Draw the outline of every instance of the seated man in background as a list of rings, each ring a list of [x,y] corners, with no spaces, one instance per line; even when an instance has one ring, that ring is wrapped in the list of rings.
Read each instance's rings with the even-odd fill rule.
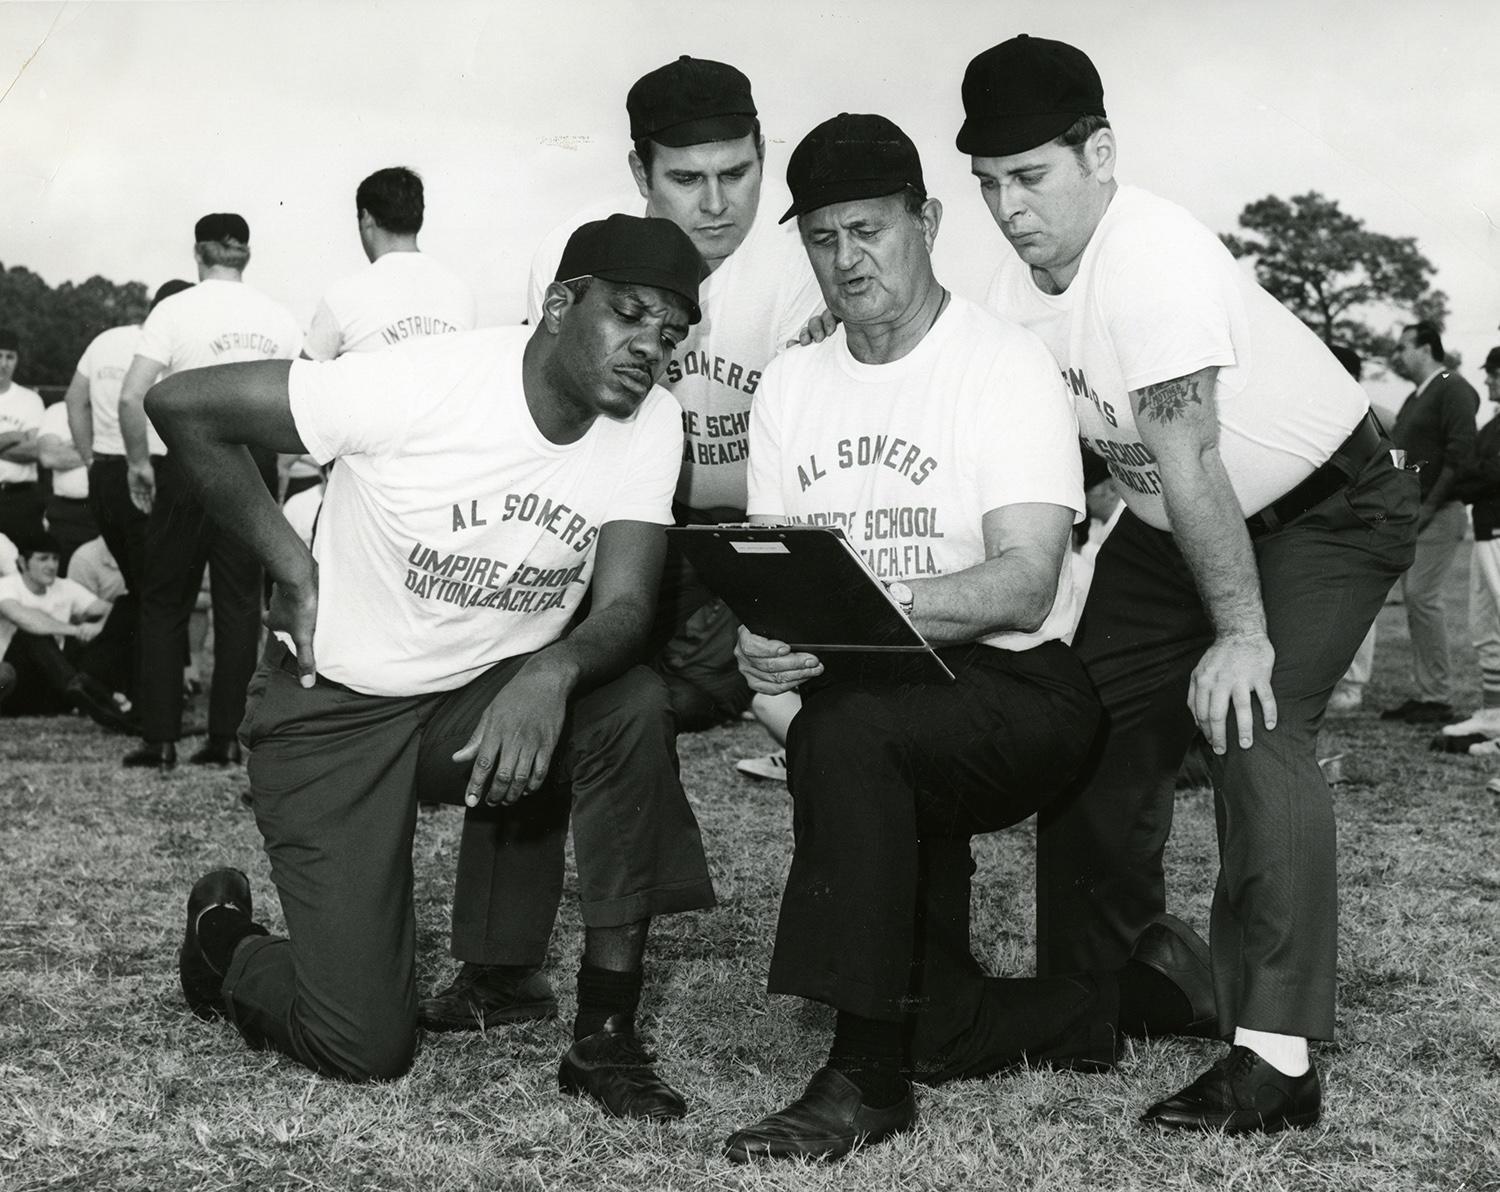
[[[86,644],[99,636],[112,607],[73,581],[58,578],[59,546],[55,538],[42,532],[23,536],[18,549],[18,572],[0,578],[0,666],[6,671],[0,681],[6,710],[11,714],[53,714],[65,708],[76,708],[104,727],[124,731],[137,730],[128,702],[94,677],[79,670],[63,648],[65,638]]]
[[[987,979],[969,947],[970,838],[1019,823],[1062,792],[1084,763],[1099,722],[1099,704],[1082,666],[1063,642],[1075,614],[1068,553],[1072,526],[1084,509],[1077,424],[1054,362],[1036,337],[947,292],[934,276],[930,256],[943,208],[927,195],[917,149],[899,128],[881,116],[843,114],[813,129],[793,153],[787,175],[802,241],[839,330],[818,345],[790,350],[769,365],[750,418],[749,510],[752,521],[839,525],[957,678],[952,684],[905,682],[849,669],[829,676],[818,657],[740,630],[740,663],[753,690],[770,696],[800,688],[803,698],[787,741],[788,782],[794,802],[795,850],[780,913],[768,988],[823,1002],[838,1011],[830,1054],[800,1099],[728,1139],[728,1158],[832,1157],[914,1126],[910,1062],[929,1083],[985,1075],[1025,1060],[1098,1068],[1113,1064],[1120,1029],[1179,1029],[1213,1011],[1204,948],[1181,924],[1158,924],[1132,963],[1113,973],[1007,980]]]

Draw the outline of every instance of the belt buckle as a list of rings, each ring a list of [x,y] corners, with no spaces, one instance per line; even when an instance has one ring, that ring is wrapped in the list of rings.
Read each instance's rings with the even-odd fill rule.
[[[1408,466],[1407,461],[1408,455],[1404,449],[1396,448],[1392,448],[1389,452],[1392,464],[1399,470],[1406,470]]]

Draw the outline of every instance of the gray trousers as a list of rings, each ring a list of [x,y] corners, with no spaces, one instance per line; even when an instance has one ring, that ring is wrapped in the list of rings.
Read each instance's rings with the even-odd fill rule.
[[[1451,703],[1451,666],[1446,617],[1445,583],[1450,569],[1464,540],[1468,524],[1465,505],[1453,500],[1441,506],[1430,523],[1418,536],[1414,561],[1402,580],[1403,594],[1412,648],[1415,698],[1425,701]]]
[[[251,937],[238,947],[223,984],[228,1015],[252,1048],[273,1048],[326,1075],[355,1079],[390,1078],[408,1070],[417,1042],[412,847],[419,799],[461,803],[471,767],[450,758],[467,740],[482,712],[526,660],[508,659],[456,691],[428,696],[375,698],[324,681],[302,690],[283,646],[274,641],[253,681],[242,737],[249,750],[253,804],[287,925],[287,937]],[[671,717],[661,680],[641,666],[573,700],[547,785],[509,809],[470,812],[461,853],[458,903],[477,924],[512,908],[493,905],[474,873],[478,862],[504,837],[522,840],[517,862],[550,867],[566,836],[570,803],[600,832],[577,847],[585,921],[603,923],[713,905],[713,895],[696,822],[677,777]],[[556,893],[535,891],[548,905],[549,921]]]
[[[1418,503],[1417,480],[1379,452],[1350,485],[1281,529],[1253,542],[1268,630],[1276,657],[1271,681],[1280,714],[1274,732],[1256,722],[1251,748],[1240,748],[1231,712],[1226,756],[1211,758],[1220,858],[1210,933],[1220,1026],[1225,1033],[1238,1026],[1323,1039],[1333,1036],[1337,930],[1335,832],[1331,795],[1316,760],[1317,735],[1329,694],[1343,675],[1394,581],[1412,561]],[[1189,677],[1214,635],[1189,570],[1170,533],[1151,529],[1127,511],[1103,546],[1074,648],[1097,687],[1106,715],[1103,753],[1082,790],[1041,810],[1038,829],[1037,922],[1039,973],[1118,968],[1141,930],[1165,905],[1163,853],[1173,817],[1174,779],[1196,727],[1185,703]]]

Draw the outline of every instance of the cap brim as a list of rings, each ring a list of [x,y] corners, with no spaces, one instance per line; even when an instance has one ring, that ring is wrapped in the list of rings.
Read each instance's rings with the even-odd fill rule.
[[[1054,112],[1040,114],[971,116],[965,119],[956,139],[957,150],[970,156],[1001,157],[1028,151],[1055,139],[1075,123],[1082,113],[1074,112],[1062,113]]]
[[[678,277],[669,273],[646,266],[634,266],[626,268],[595,270],[592,276],[620,284],[640,284],[669,292],[683,299],[689,310],[689,324],[694,325],[701,321],[701,311],[694,295],[685,292]]]
[[[653,131],[647,135],[648,139],[669,147],[684,147],[697,144],[740,139],[753,133],[755,126],[755,116],[735,113],[700,118]]]
[[[879,198],[899,193],[909,185],[918,185],[905,180],[893,183],[890,179],[870,180],[857,180],[844,180],[807,191],[803,194],[795,197],[792,205],[777,223],[784,223],[799,215],[839,203]]]

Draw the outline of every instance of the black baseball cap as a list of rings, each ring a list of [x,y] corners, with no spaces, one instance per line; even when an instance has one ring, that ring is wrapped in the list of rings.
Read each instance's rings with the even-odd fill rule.
[[[689,304],[689,322],[696,325],[702,316],[698,304],[698,285],[708,272],[703,259],[685,232],[669,219],[613,214],[602,220],[587,222],[574,231],[565,246],[554,280],[562,282],[590,276],[620,283],[635,283],[667,290],[683,298]]]
[[[1500,370],[1500,347],[1493,347],[1487,354],[1483,367],[1483,371],[1490,372]]]
[[[234,213],[211,213],[200,218],[195,225],[195,242],[226,241],[234,241],[248,245],[250,238],[250,231],[247,223],[243,217]]]
[[[969,64],[961,87],[965,118],[956,140],[958,151],[975,156],[1000,157],[1031,150],[1061,135],[1082,115],[1106,116],[1101,78],[1086,53],[1066,43],[1022,34],[980,53]]]
[[[842,113],[813,128],[795,148],[788,163],[787,180],[793,203],[778,222],[836,203],[887,196],[911,186],[926,194],[919,154],[913,142],[895,123],[880,115]]]
[[[710,60],[684,56],[641,77],[630,89],[626,100],[632,141],[649,139],[670,147],[739,139],[755,131],[756,110],[748,78],[733,66]]]

